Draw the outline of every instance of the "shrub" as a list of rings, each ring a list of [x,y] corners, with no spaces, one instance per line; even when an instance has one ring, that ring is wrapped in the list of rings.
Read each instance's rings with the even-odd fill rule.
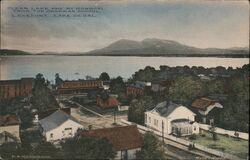
[[[196,134],[191,134],[193,135],[190,135],[189,139],[192,140],[196,140],[197,138]]]

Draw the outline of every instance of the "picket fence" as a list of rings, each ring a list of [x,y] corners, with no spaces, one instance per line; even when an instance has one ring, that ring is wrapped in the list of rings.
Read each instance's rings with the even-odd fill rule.
[[[234,160],[240,160],[242,159],[238,157],[230,154],[219,151],[214,149],[208,148],[204,146],[197,144],[195,144],[195,148],[197,149],[213,155],[227,159]],[[149,128],[138,124],[127,121],[128,120],[121,119],[121,122],[130,125],[137,125],[137,128],[140,130],[153,132],[155,134],[159,136],[162,136],[162,133],[160,132]],[[191,142],[180,138],[170,135],[164,135],[164,138],[166,138],[173,141],[183,145],[188,146],[191,144],[194,144]]]

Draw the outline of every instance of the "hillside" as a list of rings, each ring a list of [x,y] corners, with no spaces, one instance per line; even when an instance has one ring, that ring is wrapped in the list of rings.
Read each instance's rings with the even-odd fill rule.
[[[15,56],[20,55],[31,55],[31,53],[23,51],[17,50],[2,49],[0,51],[0,56],[4,56],[15,55]]]
[[[96,56],[100,55],[113,56],[209,56],[242,57],[249,57],[249,52],[246,48],[242,48],[236,47],[227,49],[209,48],[203,49],[189,46],[179,43],[175,41],[158,39],[152,38],[154,39],[145,39],[141,41],[135,41],[123,39],[115,42],[104,48],[87,52],[86,55],[92,55]]]

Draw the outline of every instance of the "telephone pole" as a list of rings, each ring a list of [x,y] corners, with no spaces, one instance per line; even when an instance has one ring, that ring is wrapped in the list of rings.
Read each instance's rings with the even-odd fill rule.
[[[165,143],[164,142],[164,123],[162,119],[162,151],[164,152]]]

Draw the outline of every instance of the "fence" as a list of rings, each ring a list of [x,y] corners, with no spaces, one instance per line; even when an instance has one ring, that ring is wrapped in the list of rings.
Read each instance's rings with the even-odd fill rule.
[[[233,137],[237,137],[235,135],[235,131],[227,130],[221,128],[215,127],[215,132],[219,134],[228,135]],[[239,134],[239,138],[247,140],[249,140],[249,135],[248,133],[238,132],[237,133]],[[199,127],[204,130],[210,130],[208,129],[212,126],[205,124],[200,124],[199,122]]]
[[[203,151],[207,153],[215,155],[215,156],[222,157],[226,159],[236,160],[240,160],[240,158],[233,155],[222,152],[217,150],[211,149],[201,145],[197,144],[195,144],[195,148],[199,150]],[[158,131],[154,130],[144,126],[139,125],[135,123],[130,122],[123,119],[121,119],[121,122],[130,125],[137,125],[137,128],[140,130],[146,131],[150,131],[159,136],[162,136],[162,133]],[[188,146],[189,146],[191,142],[192,145],[192,142],[186,140],[170,135],[164,135],[164,138],[166,138],[173,141],[183,145]]]

